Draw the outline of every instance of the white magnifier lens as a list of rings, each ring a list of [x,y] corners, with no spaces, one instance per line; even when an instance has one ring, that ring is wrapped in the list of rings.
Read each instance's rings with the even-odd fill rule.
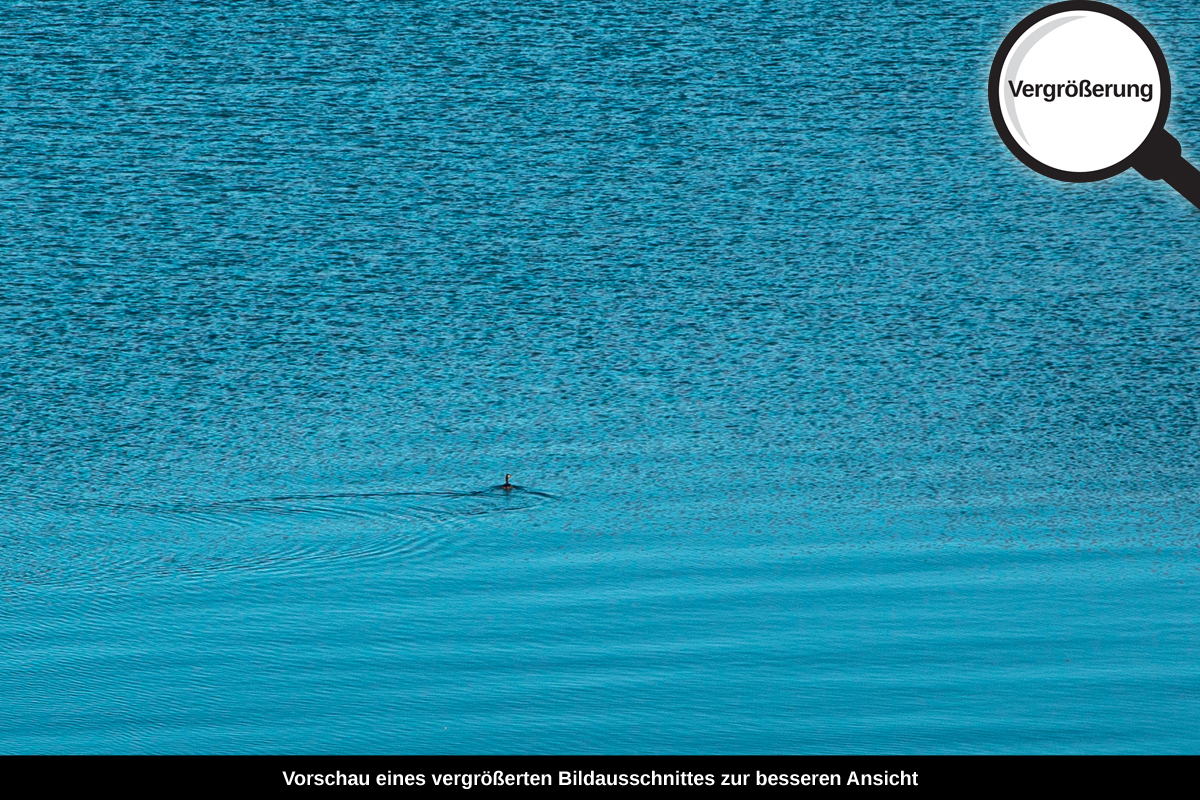
[[[1200,207],[1200,174],[1181,158],[1178,142],[1163,130],[1170,105],[1170,80],[1165,58],[1151,34],[1128,14],[1104,3],[1080,1],[1050,5],[1026,17],[1005,39],[994,60],[989,82],[989,97],[993,120],[1005,144],[1026,165],[1044,175],[1063,181],[1082,182],[1106,179],[1132,166],[1151,179],[1164,179]]]

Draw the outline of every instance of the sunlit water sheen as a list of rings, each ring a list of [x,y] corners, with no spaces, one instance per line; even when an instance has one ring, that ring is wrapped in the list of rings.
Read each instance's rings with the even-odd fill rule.
[[[0,286],[0,751],[19,752],[1196,752],[1200,747],[1200,558],[1197,341],[1200,215],[1166,187],[1129,174],[1095,185],[1060,185],[1028,171],[1006,152],[988,117],[985,78],[998,42],[1032,5],[593,4],[564,9],[524,4],[359,3],[154,9],[138,4],[7,4],[0,34]],[[1188,4],[1123,5],[1156,34],[1173,70],[1171,132],[1200,160],[1200,24]]]

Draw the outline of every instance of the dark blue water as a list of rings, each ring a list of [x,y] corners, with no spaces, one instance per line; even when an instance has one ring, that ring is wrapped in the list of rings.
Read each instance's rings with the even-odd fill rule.
[[[1004,149],[987,113],[986,76],[999,41],[1033,6],[1016,3],[591,3],[308,3],[283,6],[7,3],[0,39],[0,744],[3,752],[1195,752],[1200,748],[1200,498],[1197,346],[1200,214],[1167,187],[1132,173],[1092,185],[1057,184],[1023,167]],[[1155,33],[1173,69],[1172,133],[1200,160],[1200,18],[1180,2],[1122,5]]]

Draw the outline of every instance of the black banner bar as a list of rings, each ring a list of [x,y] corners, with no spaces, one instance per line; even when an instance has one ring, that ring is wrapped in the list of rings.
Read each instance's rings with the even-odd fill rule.
[[[581,790],[590,793],[668,792],[789,797],[798,793],[897,792],[905,793],[991,790],[1015,794],[1032,790],[1164,791],[1173,784],[1188,785],[1200,762],[1196,757],[1014,756],[8,756],[0,760],[8,785],[53,786],[56,790],[143,787],[183,789],[212,794],[231,791],[304,793],[353,792],[389,793],[396,796],[456,793],[485,794],[516,789],[524,794],[550,795]]]

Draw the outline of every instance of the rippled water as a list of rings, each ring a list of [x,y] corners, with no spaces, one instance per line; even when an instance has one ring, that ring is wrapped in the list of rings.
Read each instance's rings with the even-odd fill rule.
[[[1130,174],[1092,185],[1057,184],[1027,170],[1005,151],[988,118],[985,78],[998,42],[1033,7],[1016,4],[521,4],[304,3],[286,8],[109,4],[9,3],[0,36],[0,258],[0,751],[16,752],[1195,752],[1200,746],[1200,567],[1196,211],[1167,187]],[[1200,160],[1200,24],[1186,4],[1124,5],[1158,37],[1173,72],[1170,130]]]

